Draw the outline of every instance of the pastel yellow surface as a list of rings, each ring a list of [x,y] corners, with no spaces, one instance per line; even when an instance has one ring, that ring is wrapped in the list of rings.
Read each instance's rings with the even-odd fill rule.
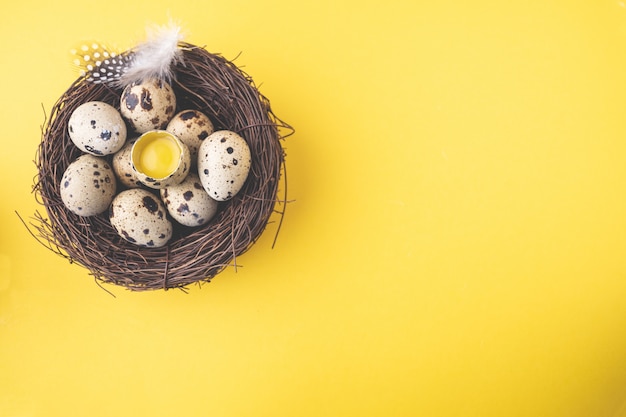
[[[0,124],[3,149],[0,156],[0,416],[152,416],[482,416],[626,417],[626,4],[619,0],[440,1],[424,0],[294,2],[290,0],[186,2],[112,0],[94,3],[62,1],[4,3],[0,19]],[[289,202],[275,249],[270,249],[277,225],[272,223],[254,247],[210,284],[181,291],[135,293],[107,285],[108,294],[81,268],[47,251],[30,236],[14,211],[27,218],[39,208],[30,190],[43,115],[76,77],[66,51],[88,38],[125,48],[142,39],[147,22],[165,23],[170,16],[182,24],[190,41],[234,60],[254,78],[278,115],[295,127],[297,133],[286,141]]]

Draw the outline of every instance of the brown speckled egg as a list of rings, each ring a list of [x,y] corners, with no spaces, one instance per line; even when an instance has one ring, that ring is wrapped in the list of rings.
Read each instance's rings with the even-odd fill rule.
[[[127,132],[126,126],[119,112],[112,106],[106,103],[98,101],[91,101],[82,104],[74,110],[70,116],[68,123],[68,133],[73,143],[84,152],[98,156],[108,155],[116,152],[125,144]]]
[[[155,79],[151,79],[140,83],[132,83],[125,87],[121,96],[120,112],[123,116],[137,133],[144,133],[150,130],[164,130],[174,114],[176,109],[176,97],[174,92],[170,85],[164,81]]]
[[[114,173],[107,161],[102,158],[86,154],[78,158],[68,166],[64,173],[60,183],[60,192],[61,198],[65,206],[72,212],[81,216],[91,216],[99,214],[107,210],[115,195],[116,189],[116,182]]]
[[[210,197],[202,187],[199,177],[194,173],[190,173],[182,183],[159,190],[162,200],[171,217],[180,224],[191,227],[195,227],[205,224],[216,214],[218,207],[218,202]]]
[[[235,132],[224,130],[213,133],[203,142],[199,150],[198,163],[198,173],[203,187],[212,198],[219,201],[229,200],[237,194],[243,186],[248,175],[251,165],[251,153],[245,140]]]
[[[137,138],[134,138],[127,141],[127,143],[118,152],[113,155],[112,163],[113,169],[117,177],[121,184],[128,188],[139,188],[141,184],[138,179],[137,173],[133,168],[131,156],[132,145],[136,142]]]
[[[161,247],[168,243],[173,231],[172,223],[166,218],[166,211],[160,199],[149,191],[142,189],[130,189],[121,192],[117,195],[110,206],[109,217],[111,224],[119,235],[127,241],[136,245],[144,247]]]
[[[173,134],[184,143],[188,146],[193,166],[197,164],[198,150],[203,141],[215,130],[210,119],[204,114],[196,110],[184,110],[175,115],[169,123],[166,130]]]

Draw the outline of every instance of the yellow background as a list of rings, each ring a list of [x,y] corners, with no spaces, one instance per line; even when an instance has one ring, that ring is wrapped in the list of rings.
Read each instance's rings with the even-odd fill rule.
[[[626,3],[617,0],[441,1],[424,0],[356,1],[112,1],[4,2],[0,16],[0,210],[0,417],[47,416],[568,416],[626,416],[626,39]],[[67,52],[83,40],[90,38],[126,48],[143,39],[145,24],[166,22],[171,15],[187,29],[187,40],[234,59],[255,79],[279,116],[295,127],[297,133],[285,142],[290,202],[276,248],[270,248],[276,227],[271,224],[258,243],[238,260],[244,267],[223,271],[211,284],[182,291],[135,293],[107,285],[115,298],[100,288],[84,270],[47,251],[30,236],[14,211],[27,218],[39,208],[30,192],[35,169],[33,162],[45,113],[76,77]]]

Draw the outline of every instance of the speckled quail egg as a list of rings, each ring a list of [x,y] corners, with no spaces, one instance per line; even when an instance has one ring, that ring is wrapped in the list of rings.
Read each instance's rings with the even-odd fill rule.
[[[68,123],[68,130],[70,138],[75,145],[84,152],[98,156],[108,155],[117,152],[124,144],[126,140],[127,130],[126,126],[119,112],[112,106],[106,103],[99,101],[91,101],[82,104],[74,110],[70,116]]]
[[[248,175],[251,165],[251,153],[245,140],[233,131],[221,130],[211,134],[200,146],[198,160],[198,173],[203,187],[212,198],[219,201],[229,200],[237,194],[243,186]]]
[[[196,166],[199,148],[202,143],[214,130],[212,122],[205,114],[195,110],[184,110],[175,115],[168,124],[166,130],[173,134],[188,146],[193,166]]]
[[[99,214],[107,210],[111,203],[116,193],[116,182],[114,173],[110,165],[105,159],[88,154],[84,154],[78,158],[68,166],[63,175],[60,184],[60,192],[61,198],[65,206],[72,212],[80,216],[91,216]]]
[[[113,169],[117,177],[121,184],[128,188],[140,188],[140,183],[138,179],[137,173],[133,168],[131,156],[132,147],[138,138],[133,138],[126,141],[126,144],[117,152],[113,155],[112,164]]]
[[[172,236],[173,226],[166,216],[166,212],[160,199],[149,191],[142,189],[130,189],[120,192],[114,199],[109,210],[109,217],[111,224],[119,235],[127,241],[136,245],[146,247],[163,247]]]
[[[194,173],[190,173],[182,183],[169,187],[160,190],[161,198],[171,217],[179,223],[183,225],[193,227],[202,225],[206,223],[214,216],[217,211],[219,203],[208,195],[201,185],[199,177]]]
[[[170,85],[164,81],[156,79],[150,79],[141,83],[133,83],[126,86],[121,96],[120,112],[123,116],[137,133],[144,133],[150,130],[154,130],[165,129],[174,114],[176,107],[176,97],[174,92]]]

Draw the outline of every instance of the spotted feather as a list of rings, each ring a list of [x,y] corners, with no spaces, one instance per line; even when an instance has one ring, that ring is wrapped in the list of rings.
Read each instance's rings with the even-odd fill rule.
[[[134,53],[130,52],[123,53],[119,53],[97,42],[85,43],[78,48],[70,50],[72,57],[72,62],[78,69],[81,77],[84,77],[86,81],[94,83],[105,83],[117,81],[128,69],[133,60]]]

